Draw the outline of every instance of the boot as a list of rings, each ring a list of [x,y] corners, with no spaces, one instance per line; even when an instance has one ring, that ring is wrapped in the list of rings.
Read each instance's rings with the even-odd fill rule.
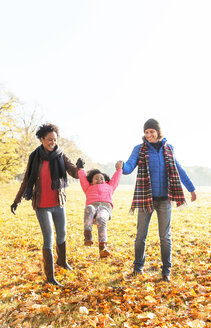
[[[61,243],[63,244],[58,244],[56,245],[56,249],[58,256],[58,258],[56,264],[57,264],[62,267],[68,270],[73,270],[69,264],[67,263],[66,258],[66,242]]]
[[[171,278],[170,280],[170,274],[162,274],[162,280],[166,282],[170,282]]]
[[[54,285],[56,285],[60,287],[65,287],[59,283],[55,280],[54,273],[53,255],[51,249],[43,249],[43,255],[44,269],[47,279],[48,282]]]
[[[143,269],[139,270],[134,269],[133,272],[128,275],[127,276],[128,279],[132,278],[139,275],[143,275]]]
[[[91,246],[93,244],[92,235],[92,231],[88,230],[84,230],[84,237],[85,235],[84,244],[86,246]]]
[[[107,248],[106,245],[107,247],[107,242],[99,242],[99,246],[100,258],[104,258],[109,256],[110,254],[110,253]]]

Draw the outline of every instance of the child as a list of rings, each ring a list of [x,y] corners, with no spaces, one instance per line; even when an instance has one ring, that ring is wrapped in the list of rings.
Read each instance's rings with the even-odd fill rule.
[[[77,166],[79,169],[78,174],[80,181],[81,186],[86,196],[86,205],[84,213],[84,245],[89,246],[93,245],[92,232],[92,227],[94,223],[97,225],[98,231],[99,247],[100,257],[103,258],[111,255],[106,247],[107,243],[107,221],[111,218],[111,214],[113,206],[112,199],[112,195],[114,191],[117,187],[119,183],[120,178],[122,174],[122,163],[117,164],[116,169],[117,169],[111,179],[104,173],[99,170],[95,169],[89,171],[87,175],[83,168],[83,163],[77,162]]]

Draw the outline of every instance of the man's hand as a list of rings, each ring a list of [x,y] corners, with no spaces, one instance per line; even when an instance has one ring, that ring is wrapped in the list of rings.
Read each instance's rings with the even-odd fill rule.
[[[115,163],[116,170],[123,168],[123,161],[119,160],[120,161],[117,161],[116,165]]]
[[[191,192],[191,200],[192,202],[196,200],[197,197],[195,192],[193,192],[195,191]]]

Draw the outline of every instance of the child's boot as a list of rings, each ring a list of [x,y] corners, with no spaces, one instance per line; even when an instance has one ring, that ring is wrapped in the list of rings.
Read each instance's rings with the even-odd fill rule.
[[[84,244],[86,246],[91,246],[93,244],[92,235],[92,231],[88,230],[84,230],[84,237],[85,235]]]
[[[110,254],[110,253],[107,248],[106,245],[107,247],[107,242],[99,242],[99,246],[100,258],[104,258],[109,256]]]

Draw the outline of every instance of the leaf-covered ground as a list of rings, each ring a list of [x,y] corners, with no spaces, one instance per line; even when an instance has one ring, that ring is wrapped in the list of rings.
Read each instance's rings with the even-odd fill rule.
[[[10,213],[10,206],[18,189],[18,184],[11,185],[1,185],[0,212],[0,238],[1,242],[0,255],[0,300],[0,327],[42,328],[67,327],[121,327],[125,328],[148,327],[210,327],[210,300],[209,295],[210,289],[209,226],[211,214],[211,189],[198,191],[198,200],[182,211],[173,208],[172,219],[173,263],[172,274],[172,280],[169,284],[161,280],[161,267],[157,220],[153,213],[147,244],[147,254],[144,275],[130,279],[126,277],[132,271],[134,256],[134,241],[136,233],[136,215],[132,216],[128,214],[133,192],[132,188],[120,186],[114,195],[114,208],[111,220],[108,224],[108,242],[112,257],[105,259],[99,259],[96,225],[94,228],[94,244],[91,248],[83,246],[83,213],[85,198],[78,184],[71,185],[68,189],[67,218],[67,254],[74,271],[70,272],[55,266],[56,279],[65,285],[64,290],[44,283],[45,279],[42,264],[42,238],[38,222],[29,202],[23,201],[18,208],[16,217]]]

